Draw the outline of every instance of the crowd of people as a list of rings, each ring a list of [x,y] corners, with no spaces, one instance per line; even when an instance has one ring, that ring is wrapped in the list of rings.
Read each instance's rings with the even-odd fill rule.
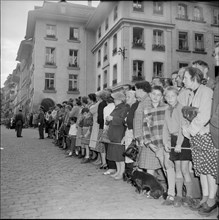
[[[218,146],[219,140],[218,129],[218,96],[219,78],[213,79],[208,75],[209,67],[204,61],[199,60],[192,63],[192,66],[186,67],[172,73],[171,80],[163,80],[159,77],[153,78],[152,82],[144,81],[138,82],[133,86],[127,84],[122,86],[122,90],[112,93],[111,89],[106,89],[77,98],[64,101],[45,113],[42,106],[38,116],[39,139],[44,139],[44,126],[49,138],[54,139],[53,143],[65,152],[66,157],[80,158],[82,163],[91,163],[102,169],[104,175],[109,175],[116,180],[122,180],[125,169],[136,167],[143,172],[149,173],[159,178],[161,173],[157,170],[161,170],[166,181],[166,190],[168,195],[162,205],[171,205],[175,207],[185,206],[203,215],[209,215],[217,209],[218,169]],[[139,149],[138,158],[135,162],[123,154],[134,138]]]
[[[196,211],[201,215],[206,216],[210,215],[217,210],[218,197],[217,193],[219,180],[218,173],[219,123],[219,106],[218,102],[219,76],[214,79],[210,78],[208,63],[197,59],[192,65],[173,72],[169,81],[158,77],[153,78],[152,82],[144,81],[137,82],[134,86],[127,84],[122,86],[122,90],[113,93],[111,89],[105,89],[95,93],[91,93],[86,96],[68,100],[56,105],[45,112],[41,106],[37,118],[37,124],[39,131],[39,138],[44,140],[44,133],[48,134],[47,138],[51,138],[56,146],[63,150],[66,156],[81,159],[81,164],[90,163],[102,169],[104,175],[109,175],[116,180],[122,180],[125,170],[136,167],[140,170],[151,174],[166,181],[167,199],[161,203],[164,205],[177,207],[184,206]],[[134,139],[140,150],[136,161],[124,156],[125,151]]]

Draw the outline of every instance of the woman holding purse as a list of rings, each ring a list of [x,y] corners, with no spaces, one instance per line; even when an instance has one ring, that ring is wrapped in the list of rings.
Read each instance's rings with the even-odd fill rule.
[[[209,123],[210,118],[211,114],[211,110],[213,91],[209,88],[201,84],[203,77],[203,73],[198,68],[190,67],[186,67],[183,82],[186,88],[191,89],[193,93],[189,100],[189,105],[198,109],[197,115],[192,120],[182,127],[183,135],[190,139],[192,156],[192,160],[194,167],[195,175],[200,176],[200,180],[202,189],[202,200],[197,204],[193,204],[190,208],[193,210],[198,210],[201,215],[206,212],[209,213],[215,209],[216,205],[215,198],[217,187],[216,183],[217,169],[217,152],[215,151],[210,132]]]

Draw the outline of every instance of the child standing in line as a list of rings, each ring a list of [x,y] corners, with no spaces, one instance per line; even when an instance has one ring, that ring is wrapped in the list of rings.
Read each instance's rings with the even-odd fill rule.
[[[174,207],[180,207],[181,205],[188,206],[192,201],[192,182],[189,170],[189,163],[192,159],[190,147],[189,139],[183,136],[182,131],[182,127],[184,120],[182,112],[182,105],[178,102],[177,98],[179,93],[178,89],[172,86],[168,86],[165,91],[165,98],[169,106],[165,113],[164,125],[163,132],[163,141],[166,152],[170,152],[170,160],[174,162],[175,166],[175,181],[177,194],[174,200]],[[186,190],[186,197],[182,198],[182,189],[184,183]]]
[[[70,141],[70,151],[68,155],[67,156],[69,157],[76,156],[75,151],[75,145],[76,141],[77,129],[76,124],[77,118],[75,117],[71,117],[70,120],[70,127],[68,135],[68,137]]]
[[[90,139],[92,128],[93,122],[93,118],[89,110],[89,108],[85,107],[84,109],[83,107],[81,114],[82,112],[83,118],[81,122],[82,124],[81,145],[82,149],[83,150],[85,151],[85,156],[82,160],[81,163],[89,163],[90,161],[90,154],[89,145]]]

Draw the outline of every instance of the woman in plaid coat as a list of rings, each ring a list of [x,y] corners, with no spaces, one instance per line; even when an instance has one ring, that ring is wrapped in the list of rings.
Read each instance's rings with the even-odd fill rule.
[[[162,138],[165,112],[168,106],[162,101],[163,99],[163,88],[160,86],[154,86],[150,95],[152,102],[151,106],[147,108],[144,110],[143,125],[143,135],[144,145],[145,145],[140,153],[139,158],[139,162],[138,164],[140,168],[147,169],[147,172],[153,175],[155,170],[161,168],[161,165],[159,160],[156,156],[155,152],[161,148],[163,148],[163,143]]]

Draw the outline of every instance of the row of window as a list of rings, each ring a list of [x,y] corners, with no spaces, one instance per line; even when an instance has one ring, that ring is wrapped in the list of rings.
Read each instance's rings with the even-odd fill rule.
[[[45,73],[45,85],[44,90],[47,91],[54,91],[55,89],[55,73]],[[79,91],[78,86],[78,75],[73,74],[69,74],[68,85],[68,90],[69,92],[74,91]]]
[[[46,38],[52,39],[56,39],[57,34],[56,31],[56,25],[48,24],[46,26]],[[69,36],[68,40],[73,41],[79,41],[79,28],[74,27],[70,27],[69,32]]]
[[[52,66],[56,65],[56,48],[50,47],[46,47],[46,56],[45,65],[52,65]],[[68,63],[68,67],[74,67],[79,68],[78,55],[78,50],[71,49],[69,50]]]
[[[144,61],[140,60],[135,60],[133,61],[132,70],[132,81],[144,80],[145,79],[144,72]],[[164,64],[161,62],[153,62],[153,77],[164,77]],[[117,65],[116,63],[113,67],[113,77],[112,84],[114,87],[117,83]],[[103,88],[106,88],[107,86],[108,77],[107,70],[105,70],[103,74]],[[97,82],[97,90],[100,90],[101,80],[101,75],[98,75]],[[179,68],[185,67],[189,65],[189,63],[184,62],[180,62],[182,63],[179,63]]]
[[[189,20],[188,13],[188,6],[184,3],[179,3],[177,7],[177,19]],[[199,6],[194,6],[193,9],[193,16],[192,14],[193,19],[191,20],[195,21],[204,22],[204,17],[203,8]],[[153,4],[153,13],[156,14],[163,15],[164,3],[165,2],[154,1]],[[144,6],[143,1],[133,1],[133,11],[142,12],[144,11]],[[212,14],[212,24],[217,25],[219,25],[219,9],[213,9]],[[114,21],[117,19],[118,15],[118,6],[115,6],[113,14]],[[110,19],[106,18],[105,23],[105,31],[107,31],[109,26],[109,20]],[[101,25],[98,29],[98,38],[100,38],[102,34],[101,33]]]
[[[152,50],[155,51],[165,51],[164,38],[164,31],[160,30],[153,30],[153,39]],[[135,48],[145,48],[144,37],[144,28],[134,27],[133,30],[133,38],[132,47]],[[193,37],[194,41],[194,52],[198,53],[202,53],[205,52],[205,43],[204,34],[202,33],[194,33]],[[178,50],[181,51],[189,51],[189,33],[185,31],[179,31],[178,34]],[[113,46],[112,55],[115,55],[117,52],[117,34],[114,34],[113,39]],[[107,60],[108,56],[108,46],[107,42],[105,42],[103,50],[104,55],[103,56],[103,62]],[[97,67],[101,67],[101,49],[99,49],[98,52],[97,63]],[[219,43],[219,35],[214,35],[214,37],[213,42],[215,46],[218,41]]]
[[[177,7],[177,19],[181,19],[188,20],[188,5],[184,3],[179,3]],[[204,21],[203,12],[203,8],[199,6],[194,6],[192,9],[192,17],[194,21],[199,21],[203,22]],[[163,14],[164,4],[163,2],[155,2],[154,0],[153,5],[153,13],[156,14]],[[144,10],[144,6],[143,1],[133,1],[133,11],[138,11],[143,12]],[[218,25],[219,23],[219,10],[217,9],[213,9],[212,24]]]

